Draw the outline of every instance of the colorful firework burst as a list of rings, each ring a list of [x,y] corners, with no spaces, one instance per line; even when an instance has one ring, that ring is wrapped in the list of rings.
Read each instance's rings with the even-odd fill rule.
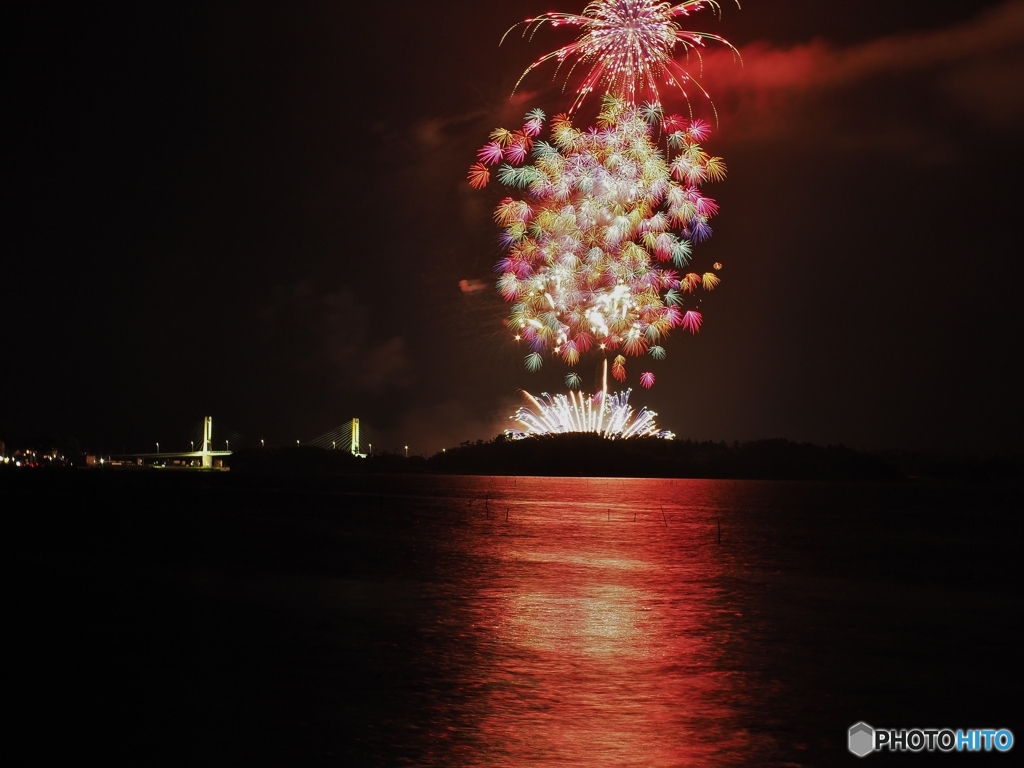
[[[667,354],[661,343],[673,328],[681,326],[696,334],[703,319],[693,296],[697,289],[712,290],[720,281],[713,272],[686,272],[695,242],[711,236],[710,218],[719,210],[714,200],[702,194],[698,185],[725,177],[725,162],[706,153],[700,144],[710,134],[707,123],[664,115],[659,105],[632,106],[619,98],[605,96],[597,127],[579,131],[565,114],[552,119],[549,141],[537,140],[545,119],[540,110],[529,113],[522,131],[496,130],[478,154],[480,161],[470,169],[469,180],[474,187],[485,187],[495,164],[498,181],[520,196],[503,198],[494,212],[507,253],[497,264],[497,288],[512,307],[507,326],[532,349],[525,362],[528,370],[540,369],[545,354],[557,355],[571,367],[589,350],[618,351],[612,375],[624,381],[626,356],[646,355],[660,361]],[[653,385],[653,376],[644,376],[643,385]],[[521,164],[531,154],[533,164]]]
[[[736,48],[717,34],[682,30],[676,20],[709,7],[720,13],[720,5],[714,0],[691,0],[676,4],[654,0],[592,0],[581,14],[550,12],[521,22],[507,32],[524,25],[523,35],[531,37],[541,25],[570,26],[580,29],[579,37],[572,43],[540,57],[525,70],[516,86],[534,69],[549,61],[556,60],[559,68],[569,61],[569,75],[578,67],[585,71],[570,112],[574,111],[588,95],[596,91],[617,96],[631,105],[644,101],[659,102],[658,87],[660,83],[678,88],[686,95],[687,84],[692,83],[706,96],[706,92],[687,69],[676,60],[675,51],[678,46],[688,55],[692,52],[701,61],[700,49],[709,41],[725,45],[738,55]]]

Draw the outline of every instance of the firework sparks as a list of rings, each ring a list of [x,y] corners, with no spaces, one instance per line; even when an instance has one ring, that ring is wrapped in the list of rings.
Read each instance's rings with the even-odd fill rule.
[[[506,36],[518,26],[524,26],[523,35],[531,37],[541,25],[576,27],[580,34],[574,42],[540,57],[525,70],[515,87],[532,71],[544,63],[555,60],[560,68],[568,62],[569,76],[578,66],[584,73],[570,112],[574,111],[590,93],[601,91],[621,98],[630,104],[638,104],[644,100],[657,104],[659,100],[658,86],[662,84],[678,88],[685,96],[687,85],[692,82],[701,93],[708,95],[687,69],[675,59],[677,46],[688,55],[692,52],[701,63],[700,51],[709,41],[725,45],[738,55],[734,46],[716,34],[682,30],[677,20],[708,7],[720,13],[720,5],[714,0],[691,0],[676,4],[655,0],[592,0],[581,14],[550,12],[521,22],[506,32]]]
[[[644,408],[637,412],[629,405],[630,389],[604,397],[602,392],[592,397],[575,392],[553,395],[542,393],[539,398],[524,392],[528,405],[520,407],[512,418],[523,426],[525,431],[507,430],[506,434],[513,437],[570,433],[596,433],[607,439],[625,439],[637,437],[657,437],[667,439],[674,439],[674,434],[668,431],[659,430],[655,422],[657,414]]]
[[[605,96],[597,127],[581,132],[564,114],[551,120],[549,141],[536,140],[544,125],[544,114],[537,109],[528,114],[522,131],[497,130],[478,154],[481,160],[469,170],[471,186],[484,186],[496,164],[496,178],[518,196],[502,199],[494,213],[507,254],[497,263],[497,289],[512,306],[507,327],[532,349],[525,362],[529,371],[541,368],[544,354],[555,354],[572,367],[587,350],[617,351],[612,374],[624,382],[626,356],[664,359],[666,352],[659,342],[679,325],[696,334],[701,320],[696,300],[683,295],[713,289],[720,281],[713,272],[680,274],[691,259],[694,243],[711,235],[709,220],[718,210],[717,203],[700,193],[699,184],[725,176],[725,162],[706,153],[699,143],[710,133],[706,123],[668,116],[652,104],[639,109],[618,98]],[[533,163],[523,165],[513,147],[532,153]]]

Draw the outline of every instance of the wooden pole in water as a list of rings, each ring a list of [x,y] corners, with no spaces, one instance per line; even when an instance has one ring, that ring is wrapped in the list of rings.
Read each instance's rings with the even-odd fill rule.
[[[663,516],[665,527],[667,527],[667,517],[664,510],[664,508],[662,505],[661,509]]]
[[[635,523],[636,519],[636,514],[637,514],[635,510],[634,515],[634,520],[633,520]]]

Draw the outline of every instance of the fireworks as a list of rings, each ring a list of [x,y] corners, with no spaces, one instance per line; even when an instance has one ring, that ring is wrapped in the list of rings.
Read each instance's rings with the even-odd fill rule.
[[[571,367],[590,349],[617,353],[612,374],[623,382],[627,356],[666,357],[661,343],[675,326],[697,333],[703,318],[694,295],[698,289],[713,290],[720,282],[715,272],[684,272],[690,261],[694,243],[711,236],[710,219],[719,209],[715,201],[701,193],[698,185],[725,177],[725,162],[706,153],[700,143],[710,134],[707,123],[664,115],[659,105],[632,106],[622,99],[605,96],[597,127],[580,131],[565,114],[551,120],[549,141],[538,140],[546,118],[538,109],[528,113],[521,131],[495,130],[468,175],[474,187],[486,186],[495,165],[497,180],[518,195],[501,200],[494,213],[507,254],[497,263],[497,289],[512,306],[507,327],[531,349],[524,362],[530,371],[542,367],[545,355],[556,355]],[[654,375],[643,376],[643,386],[653,385]],[[533,164],[522,164],[532,154]]]
[[[608,439],[623,439],[637,437],[655,437],[672,439],[675,435],[668,431],[660,431],[655,424],[656,413],[643,408],[637,413],[628,403],[631,389],[605,398],[601,392],[592,397],[572,392],[567,395],[551,395],[544,393],[538,398],[523,392],[530,405],[520,407],[512,418],[517,421],[525,428],[525,432],[509,429],[505,434],[515,437],[569,433],[596,433]]]
[[[579,28],[580,34],[575,42],[540,57],[524,71],[518,82],[537,67],[551,60],[557,61],[559,68],[569,61],[569,74],[578,67],[585,71],[570,112],[574,111],[590,93],[599,90],[623,99],[630,105],[644,101],[659,103],[658,83],[678,87],[686,96],[686,84],[692,82],[702,93],[707,94],[689,72],[674,57],[677,45],[688,54],[692,51],[700,61],[700,49],[709,41],[720,43],[737,52],[728,41],[714,34],[682,30],[676,20],[708,7],[720,12],[720,5],[714,0],[691,0],[676,4],[654,0],[592,0],[581,15],[551,12],[524,21],[524,36],[532,36],[542,24]]]
[[[662,342],[676,326],[697,334],[703,319],[695,292],[713,290],[721,281],[714,271],[688,271],[694,244],[711,237],[710,221],[719,207],[699,186],[725,178],[726,165],[701,147],[711,131],[705,122],[664,113],[658,88],[663,83],[685,92],[689,82],[708,95],[675,58],[677,47],[697,55],[708,40],[734,47],[718,35],[682,30],[676,20],[707,7],[719,10],[717,0],[690,0],[675,4],[653,0],[592,0],[580,15],[550,12],[525,21],[524,35],[532,36],[542,24],[574,26],[581,32],[575,42],[538,58],[518,80],[549,60],[568,67],[567,80],[579,66],[583,76],[568,113],[555,116],[547,126],[544,111],[531,110],[519,130],[496,129],[478,152],[467,178],[475,189],[487,187],[493,176],[512,193],[499,202],[494,213],[505,254],[496,266],[498,292],[512,305],[507,324],[515,340],[530,347],[524,363],[530,372],[542,368],[546,355],[560,357],[570,368],[592,349],[604,357],[602,388],[593,398],[577,392],[582,378],[573,370],[564,377],[570,394],[532,396],[512,417],[527,430],[506,432],[515,437],[572,432],[593,432],[606,438],[673,437],[671,432],[657,430],[654,411],[629,407],[630,389],[608,396],[608,362],[614,379],[625,382],[627,356],[663,360],[667,354]],[[569,117],[596,90],[603,99],[595,126],[581,129]],[[648,389],[656,383],[653,371],[640,374],[640,384]]]

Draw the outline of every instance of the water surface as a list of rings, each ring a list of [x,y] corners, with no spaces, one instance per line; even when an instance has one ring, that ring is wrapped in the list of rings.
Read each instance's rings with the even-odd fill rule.
[[[224,476],[85,474],[61,484],[32,481],[21,498],[3,489],[23,528],[11,536],[28,554],[27,618],[29,684],[20,698],[46,755],[100,751],[114,763],[477,766],[828,766],[854,759],[846,752],[846,728],[860,720],[892,727],[1010,727],[1019,738],[1022,623],[1020,487],[1009,485],[858,484],[677,480],[417,476],[271,480]],[[74,738],[50,739],[58,723],[70,724]]]
[[[413,619],[418,654],[420,709],[385,724],[367,723],[366,754],[403,755],[422,764],[646,766],[821,765],[845,751],[845,729],[857,721],[924,723],[998,710],[975,676],[987,666],[977,655],[986,651],[1009,661],[1014,637],[1020,638],[1020,593],[990,588],[1008,574],[992,570],[1012,560],[1009,549],[1020,523],[998,536],[970,534],[970,517],[1007,514],[998,497],[976,489],[726,481],[499,477],[418,479],[401,501],[419,550],[426,545],[429,574],[410,566],[407,580],[381,579],[373,598],[358,610],[390,610],[398,626]],[[388,516],[367,495],[368,515]],[[400,687],[383,695],[406,696]],[[394,487],[388,500],[404,496]]]

